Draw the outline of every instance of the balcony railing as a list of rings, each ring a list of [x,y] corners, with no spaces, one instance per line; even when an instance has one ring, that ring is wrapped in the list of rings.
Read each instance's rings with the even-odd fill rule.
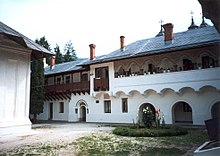
[[[212,68],[216,68],[220,67],[220,66],[215,65],[217,66],[214,67],[212,66],[204,68],[199,67],[194,69],[195,68],[189,69],[183,69],[183,68],[172,70],[174,69],[170,70],[172,69],[168,69],[164,70],[166,69],[160,70],[162,69],[158,70],[160,69],[154,71],[148,72],[141,70],[137,72],[131,73],[127,72],[129,71],[120,74],[117,72],[114,73],[115,77],[114,75],[115,78],[130,77],[135,76],[148,75],[165,73],[178,72],[189,71],[194,70],[192,71],[196,70],[205,69]]]
[[[109,80],[108,79],[98,78],[94,78],[94,91],[108,91],[109,89]]]
[[[128,77],[122,76],[122,78],[114,78],[111,82],[111,91],[113,94],[121,91],[127,94],[132,91],[137,91],[141,93],[146,93],[146,91],[148,91],[153,90],[157,92],[161,92],[163,90],[168,88],[174,90],[175,92],[179,92],[182,88],[191,88],[197,91],[201,88],[205,86],[212,86],[219,90],[220,86],[220,67],[216,67],[214,68],[208,68],[196,70],[190,70],[178,72],[173,72],[159,73],[143,75],[131,76]]]
[[[90,82],[88,81],[83,81],[81,82],[68,83],[64,84],[58,84],[45,86],[45,91],[46,95],[48,93],[65,92],[89,92],[90,88]]]

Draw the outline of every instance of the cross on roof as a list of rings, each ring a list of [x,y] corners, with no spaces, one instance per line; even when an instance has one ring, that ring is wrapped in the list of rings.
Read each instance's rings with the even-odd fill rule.
[[[194,11],[192,9],[190,13],[191,15],[191,17],[193,17]]]
[[[158,22],[162,25],[164,21],[162,19]]]

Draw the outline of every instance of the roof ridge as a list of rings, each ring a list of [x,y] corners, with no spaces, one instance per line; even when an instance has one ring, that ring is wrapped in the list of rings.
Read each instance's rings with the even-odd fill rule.
[[[125,49],[122,53],[120,49],[118,49],[107,54],[99,59],[98,60],[99,57],[95,60],[90,61],[85,63],[87,64],[91,64],[95,63],[108,61],[115,60],[123,58],[132,57],[141,54],[145,55],[146,53],[151,54],[160,52],[166,52],[177,49],[182,48],[192,47],[193,45],[197,46],[206,43],[210,44],[215,42],[219,42],[220,40],[220,35],[217,31],[214,26],[209,26],[200,28],[197,29],[187,30],[179,32],[175,32],[174,35],[174,41],[173,43],[169,45],[165,45],[164,42],[164,36],[154,37],[138,40],[135,41],[127,45]]]

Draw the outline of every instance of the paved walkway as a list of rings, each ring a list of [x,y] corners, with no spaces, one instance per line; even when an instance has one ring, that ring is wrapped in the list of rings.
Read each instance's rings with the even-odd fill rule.
[[[71,142],[79,138],[80,137],[85,136],[92,133],[98,133],[111,131],[113,128],[109,126],[106,126],[102,124],[88,123],[74,123],[58,122],[54,122],[52,123],[46,123],[36,124],[32,125],[32,129],[30,133],[24,134],[9,135],[3,136],[0,137],[0,151],[5,151],[25,145],[41,143],[54,143],[67,142],[65,143]]]

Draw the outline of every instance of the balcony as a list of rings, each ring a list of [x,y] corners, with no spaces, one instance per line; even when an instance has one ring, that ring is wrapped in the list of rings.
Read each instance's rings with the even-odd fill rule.
[[[94,78],[94,91],[108,91],[109,89],[109,80],[104,78]]]
[[[133,91],[137,91],[143,94],[147,93],[147,91],[153,90],[159,93],[163,92],[163,90],[168,89],[170,89],[176,92],[180,92],[182,88],[191,88],[195,90],[196,91],[200,90],[202,87],[207,86],[211,86],[217,89],[220,89],[220,67],[216,67],[214,68],[210,68],[193,70],[183,71],[174,72],[156,73],[149,74],[143,75],[135,75],[127,77],[126,76],[122,76],[119,78],[114,78],[111,82],[110,84],[112,89],[111,91],[114,95],[118,92],[125,92],[123,93],[128,94]]]
[[[88,81],[83,81],[81,82],[77,82],[71,83],[61,84],[51,85],[45,86],[45,93],[47,94],[60,93],[64,92],[62,93],[69,92],[73,93],[84,92],[88,92],[89,94],[90,88],[90,82]]]

